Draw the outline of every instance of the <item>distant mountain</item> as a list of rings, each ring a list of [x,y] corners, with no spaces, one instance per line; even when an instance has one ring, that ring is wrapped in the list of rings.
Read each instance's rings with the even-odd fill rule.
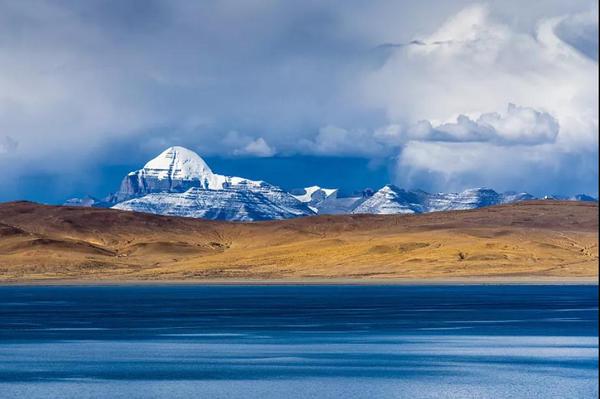
[[[119,202],[153,193],[181,193],[193,188],[216,191],[233,189],[250,190],[257,189],[264,192],[266,188],[275,187],[263,181],[256,181],[239,177],[234,177],[215,174],[198,154],[183,147],[175,146],[167,149],[153,159],[146,163],[142,169],[131,172],[123,179],[119,191],[111,197],[114,202]]]
[[[318,186],[312,186],[299,190],[303,194],[294,194],[295,197],[302,202],[307,203],[314,212],[318,214],[349,214],[367,199],[373,195],[372,189],[366,189],[358,192],[354,192],[351,196],[338,197],[339,193],[338,189],[332,189],[322,188]]]
[[[321,202],[326,199],[331,197],[335,198],[337,195],[338,189],[332,189],[322,188],[318,186],[312,186],[304,189],[304,193],[302,194],[294,195],[295,198],[304,203],[311,205]]]
[[[503,204],[535,199],[531,194],[512,192],[499,193],[489,188],[475,188],[456,193],[430,193],[420,190],[406,190],[389,184],[374,193],[370,188],[356,192],[350,196],[340,196],[338,189],[312,186],[289,193],[267,182],[216,174],[197,153],[185,148],[176,146],[167,149],[144,165],[141,169],[128,173],[123,179],[118,191],[104,199],[89,197],[68,199],[64,205],[90,207],[112,207],[117,209],[167,215],[235,221],[248,221],[282,219],[319,214],[400,214],[472,209],[499,204]],[[543,198],[550,199],[585,201],[597,201],[588,195],[580,194],[572,197],[548,196]]]
[[[318,213],[317,204],[321,203],[329,198],[333,199],[337,198],[338,189],[332,189],[322,188],[318,186],[311,186],[303,189],[301,194],[293,194],[294,197],[301,202],[306,204],[313,212]]]
[[[359,197],[358,196],[354,197],[328,198],[311,207],[319,214],[348,214],[350,213],[367,199],[367,197]]]
[[[239,177],[225,176],[213,173],[203,159],[194,152],[182,147],[170,147],[146,164],[142,169],[131,172],[123,179],[119,191],[110,197],[109,202],[114,203],[113,208],[118,209],[168,215],[239,221],[284,219],[315,214],[309,207],[278,187],[262,181],[256,181]]]
[[[240,189],[208,190],[201,188],[193,187],[182,193],[152,193],[139,198],[133,198],[113,206],[114,209],[151,213],[162,215],[181,216],[209,219],[243,221],[285,219],[312,214],[312,212],[300,205],[287,193],[273,186],[267,186],[260,189],[253,188],[249,189]]]
[[[578,201],[591,202],[595,202],[599,201],[595,198],[585,194],[577,194],[577,195],[570,197],[569,196],[569,200]]]
[[[193,187],[200,187],[206,189],[217,189],[222,188],[221,176],[215,175],[201,157],[194,152],[182,147],[175,146],[167,149],[156,157],[145,164],[143,168],[129,173],[123,179],[119,190],[113,197],[113,202],[119,202],[152,193],[165,192],[183,192]]]
[[[385,214],[410,213],[421,213],[442,211],[475,209],[487,206],[510,203],[534,199],[535,197],[527,193],[516,193],[512,192],[500,193],[488,188],[481,188],[469,189],[459,193],[441,193],[431,194],[420,190],[408,191],[392,185],[386,185],[352,211],[352,213]]]
[[[550,200],[558,200],[577,201],[592,202],[596,202],[599,200],[595,198],[585,194],[579,194],[572,196],[555,195],[557,194],[554,195],[547,195],[543,197],[543,199]]]
[[[322,214],[345,214],[349,213],[364,200],[364,197],[353,196],[351,197],[338,197],[338,189],[332,189],[322,188],[318,186],[312,186],[302,189],[303,193],[294,195],[295,198],[302,202],[307,204],[315,213]]]
[[[90,196],[86,196],[82,198],[73,198],[69,199],[63,203],[63,205],[68,206],[94,207],[98,207],[98,204],[102,203],[102,201],[96,198]]]
[[[426,209],[423,204],[427,197],[426,193],[407,191],[392,185],[386,185],[371,196],[355,208],[351,213],[382,214],[424,213]]]

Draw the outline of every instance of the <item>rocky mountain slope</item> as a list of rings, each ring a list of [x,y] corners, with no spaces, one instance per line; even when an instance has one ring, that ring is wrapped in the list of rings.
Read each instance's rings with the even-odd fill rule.
[[[312,211],[287,193],[276,187],[265,184],[247,189],[239,186],[234,188],[215,190],[193,187],[182,193],[154,193],[115,204],[114,209],[143,212],[164,215],[180,216],[218,220],[241,221],[249,221],[283,219],[311,215]]]
[[[170,215],[236,221],[246,221],[284,219],[315,214],[308,206],[280,188],[264,182],[237,177],[225,176],[213,173],[203,159],[194,152],[182,147],[170,147],[150,161],[141,169],[130,173],[123,179],[119,191],[110,198],[115,209]]]

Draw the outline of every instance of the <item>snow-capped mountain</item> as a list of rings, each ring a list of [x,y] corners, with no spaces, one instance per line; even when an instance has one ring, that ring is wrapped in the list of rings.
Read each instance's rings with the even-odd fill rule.
[[[571,197],[569,197],[569,200],[575,201],[579,201],[592,202],[597,201],[597,199],[588,195],[584,194],[578,194]]]
[[[584,194],[578,194],[573,196],[569,196],[559,195],[553,194],[555,195],[547,195],[542,198],[545,199],[549,200],[578,201],[582,201],[587,202],[598,201],[597,199],[588,195]]]
[[[426,202],[426,208],[428,212],[454,210],[462,210],[473,209],[488,206],[514,202],[526,199],[531,199],[534,197],[526,193],[516,194],[512,193],[505,195],[488,188],[476,188],[465,190],[459,193],[439,193],[429,195]]]
[[[133,198],[117,204],[113,208],[118,209],[166,215],[236,221],[246,221],[284,219],[313,214],[310,210],[302,205],[289,194],[273,186],[266,187],[245,189],[238,187],[215,190],[193,187],[182,193],[165,192],[148,194],[138,198]]]
[[[316,213],[319,213],[320,204],[327,200],[335,200],[337,197],[338,189],[329,189],[320,187],[315,185],[303,189],[301,194],[293,194],[294,197],[301,202],[304,203],[312,210]]]
[[[149,162],[141,169],[130,173],[123,179],[119,191],[111,197],[116,209],[180,216],[239,221],[282,219],[315,214],[308,206],[281,189],[266,182],[215,174],[197,153],[182,147],[170,147]]]
[[[384,214],[417,213],[421,213],[425,211],[423,204],[426,199],[426,193],[414,192],[404,190],[392,185],[386,185],[371,196],[355,208],[351,213]]]
[[[89,196],[84,196],[86,197],[78,198],[72,198],[67,200],[62,204],[66,206],[91,207],[96,207],[99,203],[103,202],[102,201],[96,198]]]
[[[331,197],[337,197],[338,189],[330,189],[324,188],[317,186],[313,186],[304,188],[304,193],[299,195],[294,195],[295,198],[304,203],[311,204],[309,205],[315,204],[324,200]]]
[[[349,213],[365,200],[365,196],[338,197],[338,189],[329,189],[316,186],[311,186],[303,189],[303,193],[294,195],[298,200],[307,204],[315,213],[322,214],[345,214]]]
[[[152,193],[169,192],[184,192],[191,188],[195,187],[210,190],[222,190],[232,188],[250,189],[271,186],[267,183],[243,178],[226,176],[215,174],[198,154],[183,147],[175,146],[167,149],[146,164],[142,169],[131,172],[123,179],[119,190],[114,196],[114,201],[118,202]]]
[[[351,213],[354,209],[367,199],[366,197],[351,196],[353,197],[342,197],[328,198],[310,207],[314,210],[319,214],[347,214]]]
[[[430,194],[421,190],[411,191],[404,190],[392,185],[386,185],[352,211],[352,213],[385,214],[412,213],[418,213],[455,210],[464,210],[534,199],[532,195],[525,193],[518,193],[512,192],[500,193],[488,188],[481,188],[469,189],[459,193],[442,193]]]
[[[370,188],[349,196],[340,196],[338,189],[310,186],[292,194],[266,182],[216,174],[197,153],[185,148],[175,146],[167,149],[145,164],[143,168],[129,173],[124,178],[117,192],[102,200],[91,197],[69,199],[64,205],[77,206],[110,207],[117,209],[168,215],[239,221],[282,219],[319,214],[385,214],[418,213],[453,210],[463,210],[534,199],[535,197],[527,193],[508,192],[500,193],[488,188],[469,189],[459,193],[440,193],[432,194],[419,190],[405,190],[389,184],[374,193]],[[546,196],[545,199],[588,201],[598,201],[590,196],[580,194],[572,197]]]
[[[510,203],[514,202],[532,200],[537,198],[530,194],[529,193],[521,192],[520,193],[512,191],[508,191],[503,193],[503,203]]]

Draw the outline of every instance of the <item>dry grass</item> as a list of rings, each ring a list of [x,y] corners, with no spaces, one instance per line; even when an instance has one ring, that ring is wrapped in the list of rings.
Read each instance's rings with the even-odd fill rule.
[[[598,205],[590,203],[539,201],[465,211],[403,216],[344,215],[312,217],[292,220],[243,224],[168,217],[103,209],[46,206],[25,202],[0,204],[0,281],[76,280],[103,280],[278,279],[406,279],[507,277],[512,278],[556,277],[561,278],[598,277]]]

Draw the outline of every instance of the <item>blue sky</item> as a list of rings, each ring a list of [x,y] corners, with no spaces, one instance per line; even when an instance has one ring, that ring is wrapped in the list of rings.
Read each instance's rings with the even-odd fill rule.
[[[440,191],[455,191],[478,186],[527,191],[540,195],[547,193],[598,195],[598,3],[590,0],[503,1],[314,1],[290,2],[267,0],[190,2],[185,0],[74,1],[0,0],[0,167],[3,173],[0,201],[23,199],[57,203],[66,198],[88,194],[100,196],[116,189],[124,172],[137,168],[169,146],[181,144],[198,152],[216,172],[263,179],[287,188],[318,184],[350,191],[391,182],[404,187]]]

